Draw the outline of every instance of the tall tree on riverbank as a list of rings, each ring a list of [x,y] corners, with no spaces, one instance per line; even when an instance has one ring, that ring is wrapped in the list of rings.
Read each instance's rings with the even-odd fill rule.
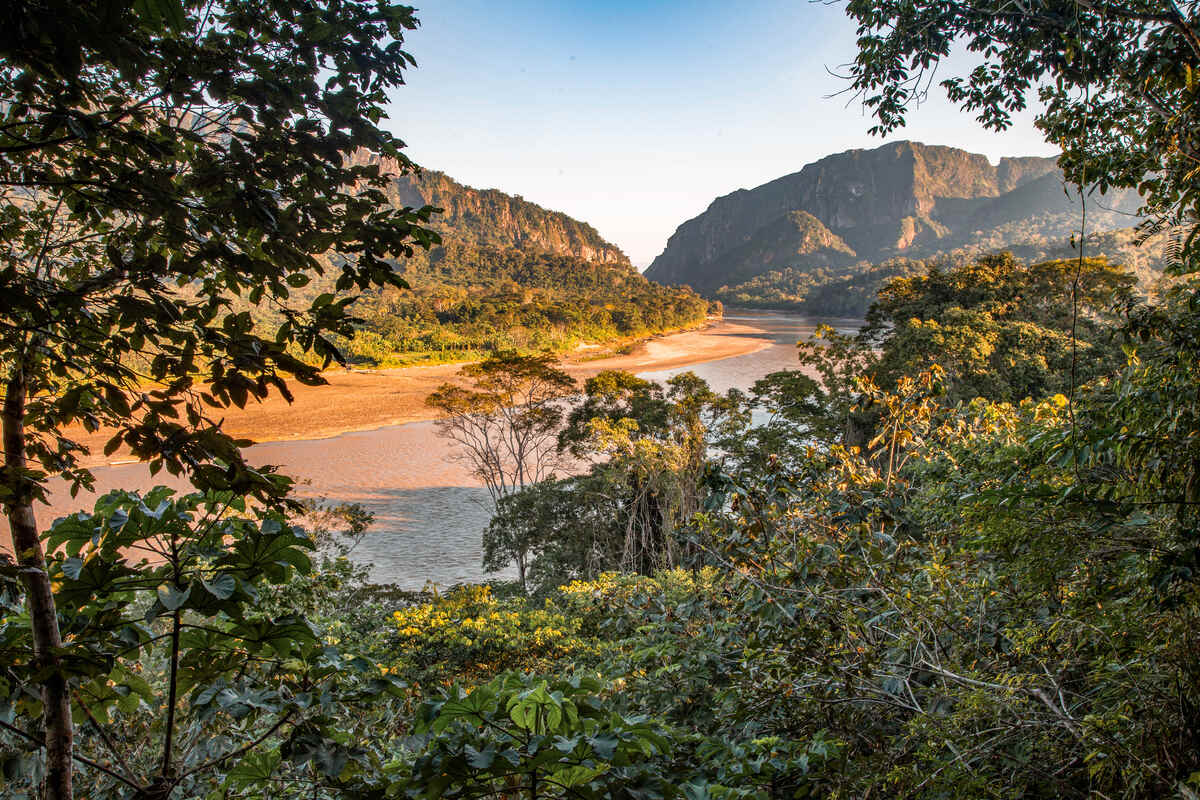
[[[436,423],[440,434],[455,443],[474,474],[486,487],[495,508],[504,498],[552,476],[562,463],[556,442],[563,420],[563,399],[575,390],[575,380],[556,366],[556,358],[548,355],[526,356],[508,351],[494,353],[487,360],[464,367],[461,373],[471,381],[467,387],[446,383],[427,398],[426,404],[444,414]],[[522,587],[526,587],[529,544],[524,537],[512,537],[497,547],[516,563]]]
[[[48,798],[66,800],[72,796],[72,675],[59,656],[63,644],[34,512],[50,476],[63,475],[77,489],[91,482],[67,426],[114,427],[109,452],[123,446],[158,470],[187,474],[201,488],[232,489],[275,503],[287,486],[268,470],[251,469],[221,425],[221,409],[265,397],[273,387],[287,397],[286,379],[321,383],[318,369],[298,356],[309,351],[327,363],[339,357],[328,335],[352,333],[347,299],[325,294],[298,303],[292,293],[329,265],[324,255],[337,252],[338,291],[398,282],[387,259],[437,239],[423,228],[430,210],[394,209],[385,204],[379,167],[351,165],[344,155],[361,147],[381,153],[408,170],[397,139],[379,127],[388,90],[400,85],[412,59],[402,48],[403,35],[417,24],[411,8],[382,0],[352,0],[323,4],[292,0],[102,0],[82,4],[63,0],[26,0],[6,5],[0,29],[0,270],[4,466],[0,489],[32,621],[34,653],[44,672],[43,699]],[[284,321],[271,331],[257,328],[238,300],[272,305]]]
[[[710,433],[732,419],[743,419],[734,400],[715,394],[705,381],[690,371],[672,376],[664,386],[622,371],[607,370],[586,381],[583,403],[572,409],[558,445],[576,458],[593,460],[591,475],[606,490],[600,493],[616,498],[621,509],[621,541],[601,549],[620,554],[618,560],[605,567],[650,574],[658,569],[679,567],[686,549],[679,532],[692,515],[701,509]]]

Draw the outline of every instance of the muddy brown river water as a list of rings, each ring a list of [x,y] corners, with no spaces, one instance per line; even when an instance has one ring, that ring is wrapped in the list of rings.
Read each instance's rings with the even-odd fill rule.
[[[482,580],[480,536],[490,517],[486,494],[438,435],[432,422],[417,422],[315,440],[272,442],[252,446],[247,452],[254,463],[277,464],[300,481],[300,495],[361,504],[375,516],[374,525],[354,552],[354,559],[371,565],[371,579],[417,590],[430,582],[440,586]],[[772,346],[750,353],[675,369],[640,373],[642,377],[660,381],[690,369],[716,389],[745,388],[769,372],[796,367],[795,342],[810,337],[815,327],[823,322],[848,331],[857,329],[857,320],[810,318],[781,313],[729,312],[725,318],[753,327],[772,340]],[[98,492],[118,488],[144,490],[157,483],[170,482],[150,477],[144,464],[133,463],[94,469]],[[43,526],[59,516],[90,505],[95,499],[85,494],[73,501],[63,492],[55,492],[53,504],[40,510],[39,520]]]

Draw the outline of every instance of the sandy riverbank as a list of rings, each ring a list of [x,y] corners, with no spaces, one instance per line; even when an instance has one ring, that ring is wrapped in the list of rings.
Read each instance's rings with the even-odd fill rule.
[[[249,405],[244,409],[231,408],[224,411],[224,428],[235,437],[264,442],[319,439],[433,418],[432,414],[423,400],[442,383],[456,381],[461,363],[370,371],[331,371],[325,374],[329,384],[313,388],[292,383],[295,402],[290,405],[276,393],[263,403]],[[655,337],[639,343],[627,354],[599,359],[589,358],[591,351],[584,350],[563,358],[563,367],[579,381],[609,368],[637,372],[671,369],[751,353],[769,346],[772,342],[755,326],[718,320],[702,329]],[[67,434],[87,447],[93,455],[83,460],[89,466],[127,462],[129,457],[119,451],[108,458],[102,456],[103,448],[111,433],[102,431],[90,435],[78,430]]]

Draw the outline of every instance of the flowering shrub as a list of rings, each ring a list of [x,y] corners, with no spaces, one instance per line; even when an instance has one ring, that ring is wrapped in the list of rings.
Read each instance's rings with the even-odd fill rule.
[[[573,618],[578,618],[586,633],[628,634],[674,610],[708,597],[720,586],[720,571],[710,566],[694,572],[683,569],[666,570],[651,576],[607,572],[590,581],[577,580],[559,588],[558,598],[565,612]]]
[[[485,681],[495,674],[510,670],[530,671],[544,669],[563,657],[588,646],[580,636],[580,620],[557,611],[551,606],[537,607],[525,598],[497,599],[487,584],[457,587],[429,602],[395,611],[397,671],[418,683],[448,685],[454,680],[472,682]]]

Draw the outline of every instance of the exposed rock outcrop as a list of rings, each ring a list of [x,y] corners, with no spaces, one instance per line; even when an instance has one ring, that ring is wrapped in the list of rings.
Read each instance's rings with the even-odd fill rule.
[[[680,225],[646,275],[665,283],[686,283],[703,292],[781,267],[813,268],[847,266],[859,261],[877,261],[900,255],[918,256],[988,237],[995,227],[1028,221],[1043,236],[1069,235],[1070,225],[1077,222],[1078,199],[1065,192],[1054,158],[1004,158],[995,166],[984,156],[949,147],[899,141],[871,150],[853,150],[823,158],[794,173],[750,190],[740,190],[714,200],[704,213]],[[1109,198],[1108,210],[1118,214],[1136,209],[1138,200],[1127,193]],[[794,222],[802,212],[807,229],[824,231],[818,236],[798,237]],[[1132,224],[1126,216],[1114,227]],[[1089,218],[1102,226],[1104,221],[1089,214]]]
[[[597,263],[629,264],[629,259],[618,247],[604,240],[592,226],[560,212],[549,210],[516,196],[493,189],[482,190],[463,185],[440,171],[427,170],[403,176],[395,162],[359,152],[354,157],[359,163],[380,162],[383,173],[396,175],[385,192],[396,206],[420,207],[430,205],[443,209],[443,213],[435,216],[432,225],[449,243],[573,256]]]

